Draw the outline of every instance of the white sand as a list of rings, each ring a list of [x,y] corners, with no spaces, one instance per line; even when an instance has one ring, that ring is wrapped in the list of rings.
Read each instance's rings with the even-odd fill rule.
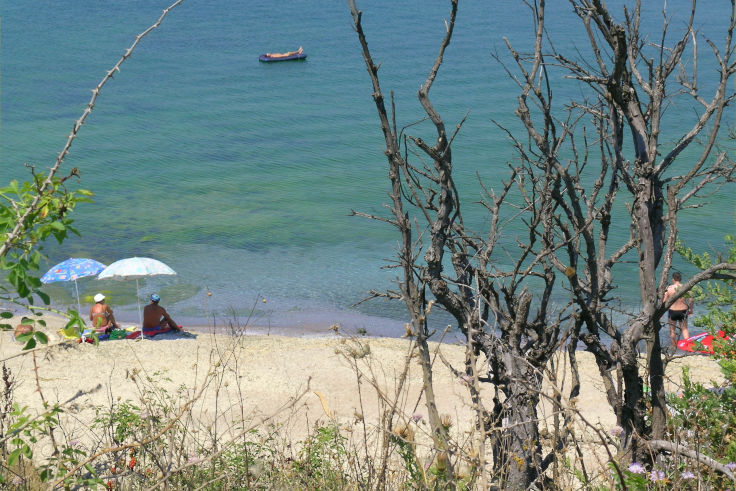
[[[94,406],[108,407],[126,400],[140,402],[141,387],[151,390],[144,376],[150,376],[173,397],[181,387],[181,401],[185,400],[199,388],[211,366],[217,368],[218,378],[210,381],[200,400],[193,405],[193,417],[206,428],[216,420],[221,433],[243,419],[268,418],[302,392],[304,397],[288,411],[277,414],[280,422],[291,416],[290,438],[300,439],[316,419],[327,420],[327,411],[348,428],[360,423],[355,413],[362,413],[370,426],[378,425],[382,408],[377,392],[393,402],[411,343],[408,339],[362,338],[359,343],[370,346],[370,353],[363,357],[342,356],[339,352],[364,349],[338,336],[302,338],[258,335],[238,338],[200,333],[194,338],[178,338],[174,336],[158,340],[119,340],[103,342],[97,345],[69,343],[37,351],[38,381],[44,397],[51,403],[67,401],[81,390],[83,394],[71,402],[63,419],[66,437],[95,440],[98,430],[90,429]],[[455,423],[453,429],[459,439],[473,424],[467,389],[437,357],[435,364],[434,384],[440,413],[450,415]],[[587,420],[606,431],[615,424],[615,418],[603,394],[603,386],[592,356],[581,351],[578,355],[582,380],[581,394],[575,404]],[[4,361],[16,379],[15,401],[39,412],[42,407],[34,372],[33,355],[26,354]],[[722,379],[716,363],[707,356],[694,356],[669,365],[667,391],[676,391],[682,362],[689,364],[694,380],[705,382]],[[406,391],[398,398],[398,407],[408,420],[414,411],[426,416],[426,410],[419,397],[423,377],[418,362],[413,358],[406,380]],[[11,331],[0,334],[0,358],[5,359],[21,352],[21,345],[13,340]],[[442,345],[441,352],[457,370],[463,371],[464,351],[462,346]],[[54,334],[61,323],[60,319],[47,318],[52,345],[61,339]],[[551,418],[549,407],[541,407],[540,418]],[[354,362],[364,372],[358,385]],[[569,374],[562,391],[569,392]],[[129,376],[135,371],[139,372],[136,381]]]

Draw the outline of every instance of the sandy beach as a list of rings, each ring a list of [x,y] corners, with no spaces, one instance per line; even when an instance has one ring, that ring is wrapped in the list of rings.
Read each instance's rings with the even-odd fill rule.
[[[142,406],[153,397],[172,407],[180,406],[198,394],[189,413],[195,425],[204,431],[235,435],[246,425],[257,426],[264,421],[281,425],[280,437],[301,441],[316,422],[332,418],[349,431],[364,422],[370,427],[378,426],[387,401],[395,401],[399,412],[408,422],[412,416],[426,414],[421,395],[422,375],[418,362],[410,356],[413,343],[408,339],[374,338],[346,339],[335,333],[321,337],[292,337],[257,335],[233,336],[197,332],[195,338],[168,334],[156,339],[105,341],[96,346],[71,342],[61,343],[56,331],[61,324],[61,319],[46,318],[51,347],[39,350],[34,354],[19,355],[22,346],[14,340],[11,332],[0,332],[0,356],[15,378],[14,401],[38,413],[43,407],[41,396],[49,403],[62,403],[66,409],[61,418],[65,438],[93,443],[100,441],[103,429],[92,424],[95,418],[126,401]],[[449,415],[455,423],[452,428],[459,442],[472,427],[473,419],[467,388],[445,363],[461,371],[465,354],[462,346],[450,344],[432,345],[443,355],[436,357],[434,379],[440,413]],[[587,421],[607,432],[616,422],[603,394],[601,380],[591,354],[581,352],[578,356],[583,389],[575,404]],[[690,366],[693,379],[704,382],[721,379],[720,370],[711,357],[693,356],[671,363],[668,369],[667,392],[677,392],[682,363]],[[563,393],[569,392],[569,374],[562,368],[559,374]],[[540,407],[540,417],[551,423],[552,411],[543,403]],[[397,391],[398,383],[407,367],[405,391]]]

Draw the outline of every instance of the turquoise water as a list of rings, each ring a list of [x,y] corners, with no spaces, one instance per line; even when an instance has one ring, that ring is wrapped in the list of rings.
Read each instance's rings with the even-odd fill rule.
[[[405,317],[403,305],[376,300],[355,306],[369,291],[390,288],[396,272],[382,268],[394,255],[398,237],[386,225],[347,215],[353,210],[384,215],[388,186],[382,142],[368,79],[346,2],[266,1],[187,1],[168,16],[163,25],[143,41],[115,79],[106,86],[64,165],[81,169],[81,186],[96,192],[94,204],[80,206],[74,216],[82,237],[46,247],[50,265],[69,257],[91,257],[106,263],[136,255],[161,259],[179,273],[176,278],[153,278],[141,282],[141,295],[160,289],[172,314],[187,323],[206,323],[214,315],[219,325],[236,316],[242,321],[255,309],[253,323],[276,326],[294,332],[336,324],[379,334],[401,333]],[[2,8],[0,178],[23,177],[23,163],[46,167],[52,163],[90,97],[90,92],[138,34],[154,22],[169,2],[78,0],[74,2],[4,2]],[[464,206],[472,223],[485,220],[473,203],[480,198],[475,170],[493,184],[513,154],[505,136],[490,120],[518,128],[513,112],[517,90],[490,53],[504,54],[503,36],[525,48],[532,30],[520,1],[497,2],[461,2],[455,34],[431,96],[449,126],[471,112],[453,147],[458,179],[468,197]],[[447,2],[360,1],[371,50],[380,65],[384,93],[395,90],[399,124],[407,124],[423,117],[415,96],[434,58],[448,12]],[[688,213],[680,227],[684,239],[717,247],[733,228],[733,202],[729,189],[710,197],[711,207]],[[133,284],[80,280],[83,296],[100,289],[116,291],[112,299],[120,318],[131,321],[137,318]],[[549,27],[559,47],[584,42],[583,33],[571,27],[567,1],[549,12]],[[256,59],[262,52],[292,50],[302,45],[309,58],[305,62],[262,64]],[[636,303],[636,276],[623,267],[624,301]],[[699,17],[710,30],[724,20],[715,8]],[[706,244],[700,226],[706,218],[711,236]],[[55,290],[57,304],[69,301],[63,291]],[[419,126],[419,134],[431,136],[431,128]],[[620,230],[616,240],[625,240],[628,231]],[[648,6],[657,12],[662,6],[654,1]],[[671,10],[686,2],[668,2]]]

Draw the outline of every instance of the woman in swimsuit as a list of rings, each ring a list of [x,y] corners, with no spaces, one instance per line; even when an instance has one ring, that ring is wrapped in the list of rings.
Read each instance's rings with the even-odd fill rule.
[[[107,305],[105,303],[105,296],[99,293],[94,296],[95,303],[90,310],[89,318],[92,322],[93,327],[97,332],[106,333],[110,331],[114,328],[119,328],[119,325],[115,321],[112,309]]]

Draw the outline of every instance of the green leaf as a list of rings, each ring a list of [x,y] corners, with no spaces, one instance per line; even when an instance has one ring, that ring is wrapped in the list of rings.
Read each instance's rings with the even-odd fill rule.
[[[16,341],[24,343],[28,341],[33,338],[34,333],[33,332],[29,332],[27,333],[21,334],[15,337]]]
[[[29,296],[31,292],[27,286],[24,282],[22,282],[17,285],[17,292],[20,297],[25,298]]]
[[[7,319],[9,319],[13,317],[13,314],[10,312],[0,312],[0,318]]]
[[[32,338],[32,339],[29,340],[23,348],[23,350],[28,350],[32,349],[36,347],[36,340]]]
[[[42,344],[47,344],[48,342],[48,338],[46,334],[40,331],[37,331],[33,334],[35,334],[35,339]]]
[[[9,454],[7,462],[8,466],[11,467],[16,465],[18,461],[21,451],[19,448],[14,450]]]

